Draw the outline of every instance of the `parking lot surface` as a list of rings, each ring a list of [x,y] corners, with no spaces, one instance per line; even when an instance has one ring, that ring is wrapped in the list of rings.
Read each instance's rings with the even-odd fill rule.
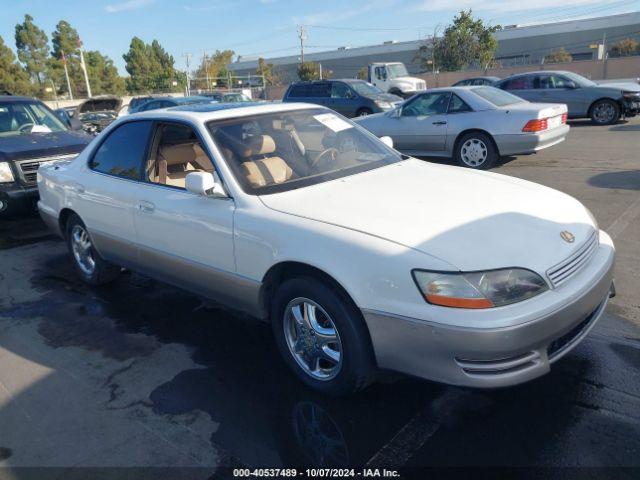
[[[179,289],[128,272],[110,286],[95,289],[82,284],[73,272],[63,243],[50,235],[36,217],[0,221],[0,466],[9,467],[12,478],[28,478],[29,472],[18,467],[185,467],[193,478],[209,478],[222,466],[317,466],[364,465],[385,467],[454,466],[624,467],[605,474],[611,478],[633,478],[640,467],[640,147],[640,119],[608,127],[596,127],[576,121],[566,142],[536,155],[508,159],[492,171],[538,182],[568,193],[583,202],[614,239],[618,253],[616,284],[618,294],[597,326],[577,348],[553,366],[551,373],[524,386],[488,391],[457,388],[419,380],[389,378],[350,398],[332,399],[315,394],[298,383],[280,360],[267,325],[234,315]],[[164,471],[153,478],[177,478],[176,471]],[[546,472],[559,479],[565,472]]]

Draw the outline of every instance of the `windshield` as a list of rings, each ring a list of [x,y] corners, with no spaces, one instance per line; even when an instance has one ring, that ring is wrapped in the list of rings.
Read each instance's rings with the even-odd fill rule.
[[[225,94],[223,97],[224,102],[251,102],[252,100],[245,95],[241,93],[228,93],[230,94]]]
[[[408,76],[408,72],[404,64],[389,64],[388,66],[387,64],[387,69],[389,78],[405,77]]]
[[[482,86],[484,87],[473,88],[471,91],[494,105],[501,107],[504,106],[525,102],[523,99],[514,95],[497,88],[488,86]]]
[[[363,82],[354,82],[349,84],[356,92],[364,96],[371,95],[378,95],[384,93],[382,90],[367,82],[361,81]]]
[[[36,102],[17,102],[0,102],[0,136],[18,135],[28,133],[45,133],[58,132],[67,130],[63,123],[47,108],[43,105]]]
[[[579,87],[586,87],[595,86],[598,85],[594,82],[581,75],[577,74],[573,72],[562,72],[563,76],[575,82]]]
[[[347,176],[400,161],[402,156],[350,121],[324,109],[304,109],[245,117],[221,122],[209,122],[208,127],[214,140],[246,193],[258,195],[286,191]]]

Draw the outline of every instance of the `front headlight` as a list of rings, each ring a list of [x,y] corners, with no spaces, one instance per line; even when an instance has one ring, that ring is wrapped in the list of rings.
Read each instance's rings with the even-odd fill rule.
[[[622,95],[625,100],[630,101],[640,101],[640,92],[622,91]]]
[[[525,300],[540,294],[548,289],[546,282],[537,274],[529,270],[518,268],[505,269],[477,272],[462,273],[452,272],[435,272],[420,270],[412,271],[416,283],[427,302],[437,305],[451,307],[473,309],[489,308],[507,305]]]
[[[379,108],[384,109],[390,109],[394,106],[391,103],[382,101],[376,101],[375,103]]]
[[[0,183],[5,183],[12,182],[14,181],[14,177],[12,171],[8,162],[0,162]]]

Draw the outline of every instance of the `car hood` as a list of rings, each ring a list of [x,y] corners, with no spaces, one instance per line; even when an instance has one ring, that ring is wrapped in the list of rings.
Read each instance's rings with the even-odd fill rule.
[[[42,133],[28,133],[12,136],[0,137],[0,160],[17,160],[79,153],[90,142],[92,138],[81,132],[69,131],[62,132]]]
[[[567,258],[594,232],[594,226],[588,211],[576,200],[563,193],[529,182],[507,176],[427,163],[416,159],[409,160],[340,179],[290,191],[260,197],[266,206],[275,210],[357,231],[403,245],[439,259],[462,271],[471,271],[510,267],[524,267],[543,274],[548,268]],[[574,243],[566,243],[559,234],[566,230],[575,236]]]
[[[114,96],[105,96],[103,97],[93,97],[79,104],[77,108],[79,113],[83,113],[105,111],[119,111],[122,104],[122,99]]]
[[[612,82],[610,83],[606,83],[598,84],[598,88],[609,88],[617,90],[621,90],[633,92],[640,92],[640,84],[631,82]]]

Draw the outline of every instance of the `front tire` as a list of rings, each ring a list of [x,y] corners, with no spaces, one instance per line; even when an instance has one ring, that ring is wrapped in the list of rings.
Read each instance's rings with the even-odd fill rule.
[[[278,348],[285,362],[302,382],[321,393],[337,396],[353,393],[366,387],[371,381],[374,371],[374,362],[368,333],[360,312],[348,298],[327,284],[311,277],[300,277],[287,280],[277,289],[272,303],[271,322],[273,331]]]
[[[120,268],[102,259],[94,247],[90,236],[86,227],[80,218],[76,215],[72,214],[67,221],[66,230],[66,236],[67,244],[71,260],[77,273],[84,282],[95,286],[105,284],[111,282],[117,278],[121,270]]]
[[[471,132],[462,136],[456,143],[454,155],[455,160],[461,166],[474,169],[490,169],[495,163],[499,156],[492,140],[488,135],[480,132]]]
[[[361,108],[356,112],[356,116],[358,117],[362,117],[367,116],[372,114],[373,112],[371,109],[367,108]]]
[[[596,101],[591,108],[590,116],[593,124],[600,125],[611,125],[616,123],[620,119],[621,113],[621,109],[617,102],[607,99]]]

